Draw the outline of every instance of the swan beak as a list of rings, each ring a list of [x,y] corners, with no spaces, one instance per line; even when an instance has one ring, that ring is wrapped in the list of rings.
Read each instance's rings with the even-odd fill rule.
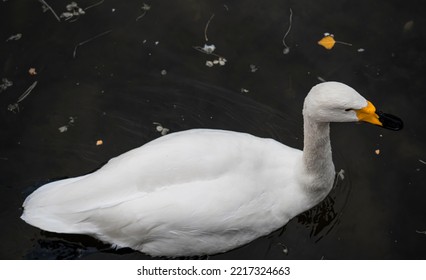
[[[361,121],[371,123],[382,127],[388,129],[396,131],[403,129],[403,123],[401,119],[395,116],[381,112],[376,110],[375,106],[369,101],[367,101],[367,106],[361,109],[355,110],[358,120]]]

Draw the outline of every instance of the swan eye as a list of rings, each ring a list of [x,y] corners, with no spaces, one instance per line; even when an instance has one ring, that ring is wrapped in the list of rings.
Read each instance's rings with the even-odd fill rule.
[[[345,109],[346,113],[348,111],[354,110],[351,108],[347,109]]]

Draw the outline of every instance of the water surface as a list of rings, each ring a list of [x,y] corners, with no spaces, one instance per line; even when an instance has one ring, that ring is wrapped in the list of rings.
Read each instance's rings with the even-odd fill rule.
[[[84,15],[59,22],[50,11],[43,12],[39,1],[0,1],[0,78],[6,78],[14,84],[0,92],[0,222],[0,259],[145,259],[149,256],[130,250],[113,250],[89,237],[48,233],[30,226],[20,220],[22,202],[35,188],[52,180],[85,174],[98,168],[111,158],[161,136],[153,122],[160,123],[172,132],[195,128],[215,128],[246,132],[262,137],[269,137],[296,148],[303,147],[301,110],[304,98],[311,87],[323,80],[336,80],[352,86],[382,110],[400,116],[405,122],[405,129],[396,133],[368,125],[332,124],[332,143],[336,170],[345,170],[344,177],[323,203],[289,222],[284,228],[233,251],[208,257],[218,259],[426,259],[425,174],[426,170],[425,127],[422,114],[425,104],[425,19],[419,8],[421,1],[251,1],[145,1],[151,9],[143,8],[144,1],[122,1],[107,0],[87,10]],[[218,58],[193,49],[207,44],[215,44],[217,54],[226,59],[225,66],[206,67],[206,61]],[[325,32],[333,33],[336,39],[353,45],[337,45],[330,51],[316,44]],[[8,110],[36,80],[38,84],[13,112]],[[58,15],[66,11],[67,1],[47,1]],[[291,51],[283,55],[283,36],[289,28],[290,8],[293,14],[291,30],[285,40]],[[88,7],[97,1],[78,1],[80,8]],[[7,39],[16,34],[23,34],[19,40]],[[37,75],[29,75],[29,68],[35,68]],[[97,140],[102,140],[104,145],[96,146]],[[60,131],[65,125],[68,131]]]

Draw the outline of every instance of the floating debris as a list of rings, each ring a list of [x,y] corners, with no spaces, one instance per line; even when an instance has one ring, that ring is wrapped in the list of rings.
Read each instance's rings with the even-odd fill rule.
[[[89,9],[97,6],[103,3],[106,0],[102,0],[89,6],[85,8],[80,8],[76,2],[72,2],[66,5],[66,12],[63,12],[60,16],[60,18],[64,18],[67,21],[73,22],[79,19],[79,17],[86,14],[86,12],[85,11]]]
[[[252,64],[250,64],[250,71],[253,73],[257,71],[258,69],[256,65]]]
[[[213,18],[214,18],[215,14],[212,14],[210,18],[206,24],[204,31],[204,35],[206,43],[208,40],[208,38],[207,33],[209,25]]]
[[[317,79],[322,82],[326,82],[327,81],[323,78],[319,76],[318,75]]]
[[[62,126],[58,128],[59,132],[62,133],[68,131],[68,128],[73,125],[74,125],[75,121],[76,118],[74,117],[69,117],[69,120],[67,125]]]
[[[421,162],[421,163],[426,165],[426,162],[420,159],[419,158],[419,162]]]
[[[79,10],[81,9],[82,10],[78,5],[76,2],[71,2],[71,3],[66,5],[66,10],[70,12],[80,12]]]
[[[167,76],[167,72],[164,68],[161,72],[161,75],[165,76],[166,74]]]
[[[241,93],[249,93],[249,90],[244,88],[242,88],[240,89]]]
[[[60,15],[61,18],[65,18],[65,20],[69,20],[69,19],[73,18],[74,15],[72,14],[74,13],[64,12]]]
[[[218,65],[223,66],[226,64],[227,60],[223,57],[214,53],[215,48],[216,49],[215,45],[209,45],[205,44],[204,47],[193,47],[197,50],[201,52],[209,55],[213,55],[219,58],[212,61],[208,60],[206,62],[206,66],[211,67],[218,64]]]
[[[18,34],[12,35],[7,39],[6,38],[6,42],[11,41],[16,41],[22,38],[22,34],[20,33],[16,33]]]
[[[345,176],[344,175],[345,171],[342,169],[336,174],[337,178],[341,179],[339,180],[344,180]]]
[[[334,38],[334,35],[329,33],[324,33],[324,37],[319,41],[318,40],[318,44],[329,50],[331,50],[334,46],[336,43],[343,44],[348,46],[352,46],[352,44],[340,41],[336,41]]]
[[[285,245],[281,243],[278,243],[278,245],[282,247],[282,252],[286,255],[288,255],[289,251],[288,247]]]
[[[80,8],[76,2],[71,2],[71,3],[66,5],[66,8],[67,12],[63,12],[60,16],[60,18],[64,18],[65,20],[69,20],[73,19],[72,22],[77,20],[80,16],[85,14],[85,12],[81,7]]]
[[[214,67],[212,66],[217,65],[224,66],[226,64],[227,60],[225,58],[221,57],[218,57],[220,58],[212,61],[208,60],[206,62],[206,66],[209,67]]]
[[[156,122],[153,122],[154,125],[156,125],[156,130],[162,134],[160,135],[164,135],[163,136],[167,134],[170,130],[167,128],[163,127],[160,123]]]
[[[30,68],[28,71],[29,74],[33,76],[36,75],[37,75],[36,69],[34,68]]]
[[[288,255],[289,251],[287,247],[284,245],[282,245],[283,249],[282,252],[286,255]]]
[[[58,129],[60,133],[66,132],[68,130],[68,126],[65,125],[58,128]]]
[[[92,41],[93,40],[108,34],[113,31],[111,30],[113,29],[106,31],[99,34],[82,42],[79,43],[75,46],[73,54],[73,58],[77,58],[76,57],[77,48],[83,45]]]
[[[227,60],[225,58],[221,57],[220,56],[218,60],[214,60],[213,63],[215,64],[219,64],[220,66],[224,66],[226,64]]]
[[[204,64],[208,67],[213,67],[214,65],[213,61],[208,61],[210,60],[206,61],[206,64]]]
[[[105,0],[102,0],[89,6],[85,8],[84,7],[84,11],[88,10],[89,9],[97,6],[102,4]]]
[[[286,44],[285,40],[289,33],[292,27],[292,19],[293,13],[291,8],[290,8],[289,25],[289,26],[282,40],[283,46],[284,46],[283,53],[284,54],[288,54],[290,51],[290,47]]]
[[[360,48],[356,51],[360,53],[365,51],[365,49],[364,48]]]
[[[2,78],[1,82],[3,82],[0,85],[0,94],[3,90],[4,92],[7,88],[12,86],[13,84],[13,82],[8,80],[7,78]]]
[[[97,140],[96,142],[96,146],[104,145],[103,144],[103,140],[99,139],[101,140]]]
[[[49,10],[54,15],[56,19],[60,22],[61,20],[55,11],[43,0],[38,0],[42,5],[43,12],[45,12]]]
[[[381,149],[376,149],[375,152],[376,155],[379,155],[381,151],[379,150]]]
[[[31,92],[34,89],[38,82],[36,80],[18,99],[16,103],[8,105],[7,109],[12,112],[15,113],[15,111],[20,112],[19,105],[19,103],[23,101]]]
[[[202,51],[207,54],[212,54],[215,50],[216,48],[214,44],[210,45],[205,44],[203,48],[201,48]]]
[[[425,234],[426,236],[426,230],[424,231],[420,231],[416,230],[416,233],[423,234]]]
[[[147,5],[149,4],[143,3],[143,7],[142,5],[141,10],[144,12],[141,15],[136,18],[136,22],[137,21],[144,17],[148,10],[149,11],[151,8],[151,6]]]
[[[325,36],[319,42],[318,40],[318,44],[322,46],[327,49],[332,49],[334,47],[335,43],[335,41],[332,35],[328,35],[324,34]]]
[[[211,67],[215,64],[218,64],[222,66],[225,65],[227,60],[222,56],[219,55],[213,52],[216,50],[216,46],[213,44],[204,44],[204,46],[203,47],[197,46],[192,47],[196,50],[205,54],[216,56],[218,59],[211,61],[206,61],[206,66]],[[210,23],[214,17],[214,14],[212,14],[205,27],[204,32],[205,39],[206,43],[208,40],[207,31]]]

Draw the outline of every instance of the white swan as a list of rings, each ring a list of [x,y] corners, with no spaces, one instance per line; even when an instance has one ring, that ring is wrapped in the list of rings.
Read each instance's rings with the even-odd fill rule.
[[[314,206],[324,199],[332,187],[335,174],[332,158],[329,134],[329,122],[350,122],[363,121],[395,130],[402,128],[401,119],[377,112],[372,104],[350,87],[338,82],[326,82],[313,87],[304,102],[304,152],[289,147],[271,139],[263,139],[248,134],[219,130],[197,129],[170,134],[162,137],[112,159],[100,169],[89,175],[49,183],[36,190],[23,203],[24,211],[21,218],[28,223],[44,230],[59,233],[88,234],[117,247],[129,247],[153,256],[183,256],[206,255],[228,251],[269,233],[285,225],[290,219]]]

